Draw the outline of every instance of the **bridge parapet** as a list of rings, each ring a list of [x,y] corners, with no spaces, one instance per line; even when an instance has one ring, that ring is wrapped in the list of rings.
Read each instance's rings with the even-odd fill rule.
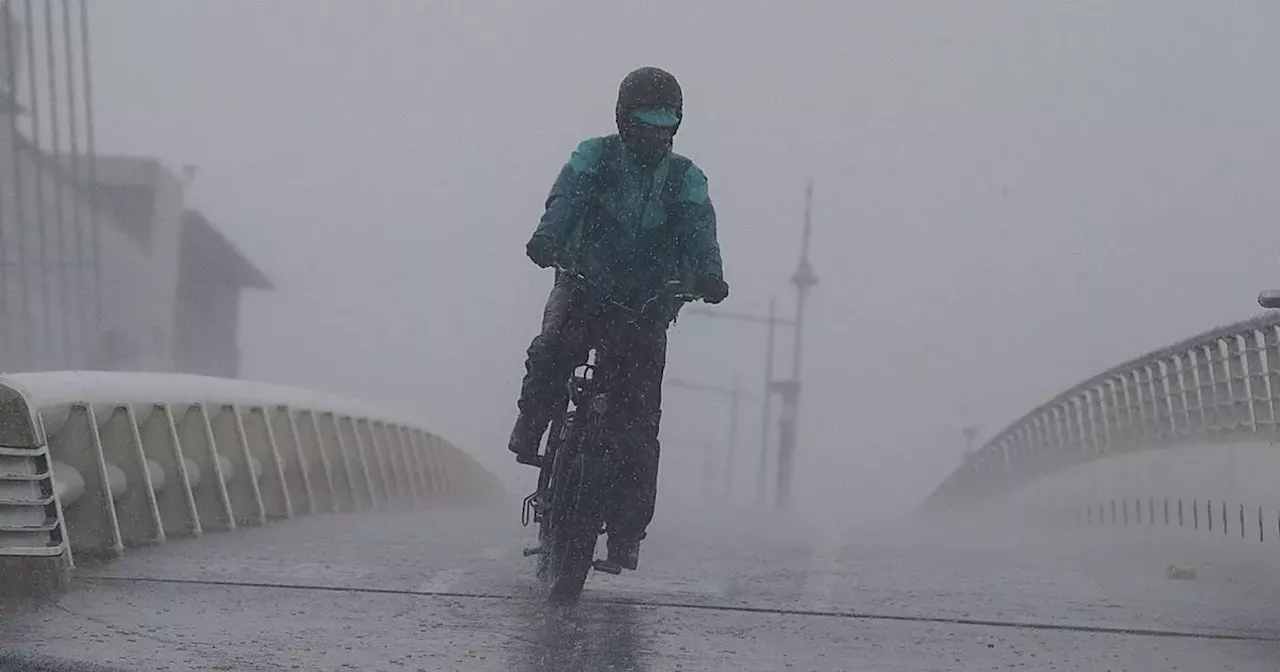
[[[971,454],[931,495],[926,505],[933,512],[967,509],[1006,494],[1045,475],[1075,465],[1128,452],[1190,444],[1227,443],[1260,439],[1275,435],[1280,423],[1280,313],[1269,314],[1222,326],[1118,365],[1073,387],[1015,421]]]
[[[73,555],[118,556],[127,548],[313,513],[381,511],[494,501],[503,493],[498,480],[475,460],[410,417],[365,402],[298,388],[192,375],[107,372],[44,372],[0,376],[0,557],[10,584],[63,583],[73,565]]]

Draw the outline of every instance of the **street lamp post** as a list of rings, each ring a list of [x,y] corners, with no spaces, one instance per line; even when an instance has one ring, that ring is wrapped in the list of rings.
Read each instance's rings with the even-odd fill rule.
[[[804,308],[809,292],[818,282],[809,261],[809,254],[812,226],[811,210],[812,198],[812,180],[806,186],[801,256],[798,268],[792,279],[797,294],[792,366],[792,378],[788,381],[780,381],[777,388],[782,398],[782,410],[779,420],[779,446],[776,501],[780,508],[786,508],[790,502],[793,461],[798,440],[799,420],[799,397],[801,389],[801,372]]]

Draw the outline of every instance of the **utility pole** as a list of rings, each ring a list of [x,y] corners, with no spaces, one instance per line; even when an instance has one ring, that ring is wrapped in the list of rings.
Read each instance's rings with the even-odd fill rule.
[[[779,446],[776,501],[777,508],[785,508],[790,505],[793,463],[798,441],[799,421],[799,398],[801,387],[801,373],[804,309],[809,292],[818,282],[809,261],[809,254],[812,226],[811,208],[812,204],[812,179],[806,185],[801,255],[798,268],[791,280],[796,289],[795,332],[792,357],[792,378],[787,381],[780,381],[775,387],[782,397],[782,410],[779,420]]]

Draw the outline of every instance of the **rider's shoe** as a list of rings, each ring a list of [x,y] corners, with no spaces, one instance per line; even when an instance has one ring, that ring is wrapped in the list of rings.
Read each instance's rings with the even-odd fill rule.
[[[537,454],[542,432],[536,425],[537,424],[528,414],[520,413],[517,418],[509,439],[508,449],[515,454],[519,463],[526,464],[533,464],[537,462]]]
[[[639,549],[640,545],[639,540],[616,540],[610,537],[607,544],[608,549],[607,562],[621,567],[628,570],[636,570],[638,566]]]

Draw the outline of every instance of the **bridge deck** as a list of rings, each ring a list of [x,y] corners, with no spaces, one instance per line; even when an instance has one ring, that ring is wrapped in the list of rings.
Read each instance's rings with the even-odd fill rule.
[[[128,669],[255,670],[576,670],[759,669],[989,670],[993,669],[1272,670],[1280,656],[1280,628],[1273,617],[1280,591],[1259,563],[1261,549],[1189,536],[1093,536],[1012,541],[978,536],[953,544],[920,531],[911,536],[790,533],[753,537],[694,522],[655,528],[644,550],[641,571],[619,577],[592,575],[584,604],[570,613],[548,613],[533,596],[532,562],[520,557],[520,548],[532,537],[507,515],[442,513],[317,517],[151,548],[97,568],[81,568],[75,588],[56,605],[35,610],[8,608],[3,634],[10,656],[53,656]],[[1162,573],[1166,564],[1200,566],[1193,581],[1170,581]]]

